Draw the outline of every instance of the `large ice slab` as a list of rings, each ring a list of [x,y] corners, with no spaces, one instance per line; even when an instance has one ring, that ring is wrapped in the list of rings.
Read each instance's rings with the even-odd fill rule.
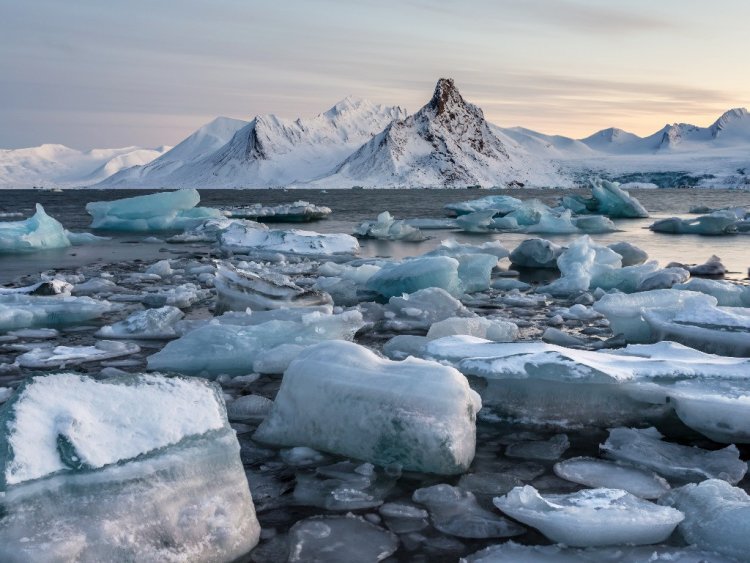
[[[306,346],[330,339],[351,339],[363,325],[362,316],[357,310],[335,315],[325,314],[318,312],[309,313],[298,320],[271,320],[265,323],[243,326],[213,322],[195,329],[176,340],[171,341],[162,350],[148,357],[148,366],[150,370],[172,371],[189,375],[201,375],[215,378],[218,374],[241,375],[253,372],[255,362],[262,352],[267,352],[286,344]]]
[[[387,298],[405,294],[409,294],[427,288],[440,288],[452,294],[460,292],[459,267],[459,261],[453,258],[442,256],[429,256],[385,265],[366,282],[368,288]]]
[[[648,499],[658,499],[670,490],[670,486],[665,479],[656,474],[625,463],[608,461],[594,458],[576,457],[556,463],[553,468],[556,475],[564,479],[590,487],[617,488],[622,489],[638,497]]]
[[[86,206],[86,210],[92,217],[91,228],[116,231],[139,232],[153,232],[184,229],[194,227],[208,219],[215,219],[224,217],[219,210],[208,208],[196,207],[200,200],[199,192],[194,189],[184,189],[171,192],[163,192],[111,201],[90,202]]]
[[[688,543],[696,545],[702,549],[713,551],[742,561],[746,560],[750,549],[750,497],[745,491],[722,480],[713,479],[697,484],[689,484],[673,491],[661,499],[660,504],[678,509],[685,514],[685,519],[679,526],[678,531]]]
[[[19,221],[0,221],[0,254],[11,253],[21,253],[47,249],[64,248],[72,245],[63,226],[56,220],[47,214],[41,204],[36,204],[36,214],[25,220]]]
[[[234,252],[243,253],[258,251],[269,251],[294,254],[309,255],[355,254],[359,252],[359,244],[356,238],[350,235],[338,233],[328,234],[321,234],[313,231],[295,230],[270,230],[254,227],[252,224],[233,222],[220,234],[219,241],[222,249]]]
[[[284,446],[306,446],[383,465],[397,464],[408,470],[442,474],[457,474],[466,470],[474,456],[476,415],[482,403],[463,376],[452,368],[412,358],[399,362],[382,359],[366,348],[347,342],[336,341],[319,344],[302,352],[286,371],[271,414],[261,425],[255,435],[257,440]]]
[[[504,496],[495,498],[494,503],[501,511],[519,521],[538,529],[552,541],[576,547],[598,547],[622,545],[645,545],[658,543],[667,539],[684,517],[683,513],[673,508],[660,506],[632,495],[623,490],[602,488],[585,490],[567,495],[541,495],[533,486],[517,487]]]
[[[100,317],[107,313],[119,309],[118,305],[105,301],[96,300],[89,297],[51,296],[34,296],[19,294],[0,295],[0,331],[4,331],[28,328],[49,327],[79,323],[92,320]]]
[[[3,431],[0,435],[0,489],[4,492],[0,522],[0,559],[11,561],[187,561],[231,561],[253,549],[260,533],[234,433],[228,424],[220,389],[200,379],[167,378],[158,374],[129,376],[99,381],[73,373],[30,378],[0,410]]]

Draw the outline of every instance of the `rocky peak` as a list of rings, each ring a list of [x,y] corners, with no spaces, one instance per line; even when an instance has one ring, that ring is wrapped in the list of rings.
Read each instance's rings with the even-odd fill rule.
[[[458,110],[466,110],[468,105],[465,101],[456,87],[453,79],[447,78],[440,78],[437,83],[432,97],[427,107],[434,110],[437,116],[447,115],[452,116]]]

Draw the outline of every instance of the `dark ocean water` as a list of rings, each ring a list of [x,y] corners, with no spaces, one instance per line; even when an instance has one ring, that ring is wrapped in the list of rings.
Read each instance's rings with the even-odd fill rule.
[[[494,193],[503,193],[524,199],[537,198],[550,205],[573,190],[430,190],[201,190],[202,206],[219,207],[260,203],[269,205],[303,200],[331,207],[334,213],[328,220],[307,224],[274,224],[278,228],[300,228],[325,232],[351,232],[359,222],[373,219],[381,212],[387,210],[397,218],[444,217],[443,204],[478,198]],[[681,189],[631,190],[652,215],[649,219],[615,220],[620,232],[592,236],[595,240],[604,244],[624,240],[639,246],[664,265],[669,262],[702,263],[713,254],[719,255],[736,278],[744,278],[750,265],[750,236],[705,237],[690,235],[667,235],[650,232],[647,227],[657,219],[673,216],[687,217],[690,207],[701,205],[717,208],[732,206],[750,206],[750,191]],[[15,256],[0,256],[0,282],[5,283],[18,276],[58,268],[72,268],[94,262],[115,262],[137,260],[152,260],[185,250],[185,246],[162,244],[138,244],[146,235],[99,233],[114,237],[107,243]],[[149,193],[141,190],[69,190],[61,193],[37,190],[5,190],[0,193],[0,212],[20,212],[27,216],[33,213],[34,203],[42,203],[47,212],[73,231],[87,231],[91,219],[85,212],[86,202],[116,199]],[[511,249],[530,235],[522,234],[471,234],[446,231],[426,231],[433,238],[420,243],[362,241],[362,255],[403,257],[420,254],[434,248],[442,239],[453,238],[465,242],[480,243],[486,240],[498,240]],[[576,235],[542,235],[562,245]]]

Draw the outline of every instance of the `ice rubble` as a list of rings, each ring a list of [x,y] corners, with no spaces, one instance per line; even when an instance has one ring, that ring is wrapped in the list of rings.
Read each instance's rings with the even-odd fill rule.
[[[681,535],[689,543],[704,549],[742,560],[746,560],[750,547],[750,497],[745,491],[722,480],[710,479],[697,484],[689,484],[674,490],[659,501],[663,505],[676,508],[685,514],[685,518],[678,528]]]
[[[95,335],[104,338],[151,340],[165,340],[176,338],[180,335],[175,328],[175,324],[185,316],[178,308],[171,306],[165,306],[134,313],[124,320],[113,324],[104,326]]]
[[[180,338],[172,341],[159,351],[148,358],[149,370],[171,371],[191,375],[214,377],[220,374],[241,375],[254,372],[254,361],[262,358],[261,354],[287,344],[306,346],[330,339],[351,339],[363,325],[361,312],[349,311],[336,315],[325,314],[318,312],[307,313],[298,320],[270,320],[264,323],[245,326],[234,324],[225,324],[215,321],[192,330]]]
[[[366,348],[347,342],[334,341],[319,344],[302,352],[286,371],[271,414],[260,426],[254,437],[260,441],[289,446],[303,445],[385,466],[396,464],[408,470],[442,474],[455,474],[466,471],[475,453],[475,416],[482,402],[463,376],[452,368],[412,358],[399,363],[382,359]]]
[[[254,271],[238,268],[227,262],[220,262],[218,266],[214,283],[217,293],[217,311],[221,312],[230,310],[243,311],[248,308],[255,310],[263,310],[279,308],[319,306],[333,303],[329,294],[323,292],[302,288],[293,283],[289,277],[278,273],[261,269]]]
[[[721,479],[735,485],[743,478],[747,470],[747,464],[740,460],[737,448],[732,445],[719,450],[710,451],[695,447],[690,447],[662,441],[663,436],[655,429],[614,428],[610,430],[609,438],[600,447],[604,454],[613,459],[626,462],[655,471],[661,475],[681,482],[702,481],[708,479]]]
[[[171,192],[163,192],[111,201],[90,202],[86,206],[86,210],[92,217],[91,228],[116,231],[137,232],[154,232],[172,230],[181,230],[194,227],[208,219],[217,219],[223,216],[219,210],[195,206],[201,201],[198,191],[194,189],[183,189]]]
[[[71,242],[63,226],[56,220],[47,214],[41,204],[36,204],[36,213],[26,220],[18,221],[0,221],[0,254],[9,253],[20,253],[48,249],[64,248],[71,246]]]
[[[70,560],[91,561],[120,560],[164,561],[230,561],[246,553],[256,545],[260,532],[234,432],[229,426],[219,388],[199,379],[167,378],[158,374],[125,376],[101,381],[75,374],[58,374],[29,378],[0,410],[4,431],[0,436],[0,490],[4,492],[0,529],[0,559],[14,561]]]
[[[361,224],[355,229],[354,234],[361,238],[371,238],[383,240],[398,240],[416,242],[422,241],[426,239],[419,229],[408,224],[402,220],[396,220],[386,211],[379,214],[376,221],[368,221]]]
[[[617,488],[622,489],[635,496],[646,499],[658,499],[671,489],[667,481],[655,473],[621,462],[613,462],[594,458],[576,457],[559,462],[554,465],[554,472],[558,477],[593,488]]]
[[[622,545],[645,545],[658,543],[667,539],[684,517],[683,513],[673,508],[658,505],[634,496],[623,490],[602,488],[585,490],[565,495],[556,494],[542,496],[533,486],[517,487],[504,496],[495,498],[494,503],[502,512],[523,523],[537,528],[552,541],[575,547],[600,547]]]
[[[263,228],[256,228],[253,224],[233,222],[219,234],[219,242],[222,249],[233,252],[244,253],[259,251],[266,251],[305,255],[316,255],[357,254],[360,248],[356,238],[349,235],[339,233],[329,234],[322,234],[311,231],[297,230],[270,230]]]
[[[233,207],[223,210],[228,217],[237,218],[253,219],[268,222],[306,222],[315,221],[327,218],[332,212],[331,208],[324,206],[319,206],[303,200],[299,200],[292,203],[267,206],[261,204],[257,204],[241,207]]]
[[[21,294],[0,295],[0,331],[5,331],[26,328],[46,327],[75,324],[99,318],[105,314],[118,309],[118,305],[105,301],[95,300],[89,297],[53,296],[33,296]]]

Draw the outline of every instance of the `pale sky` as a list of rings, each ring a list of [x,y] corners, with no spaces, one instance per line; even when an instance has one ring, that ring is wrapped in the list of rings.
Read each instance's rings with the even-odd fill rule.
[[[669,121],[708,125],[727,109],[750,105],[750,74],[748,70],[750,2],[739,0],[324,0],[126,0],[0,0],[0,148],[11,148],[57,142],[78,148],[173,145],[218,114],[247,120],[258,114],[271,113],[290,118],[315,115],[349,94],[417,111],[429,98],[438,77],[453,77],[464,97],[482,107],[488,119],[501,126],[522,126],[545,132],[581,137],[613,125],[642,135],[652,133]]]

